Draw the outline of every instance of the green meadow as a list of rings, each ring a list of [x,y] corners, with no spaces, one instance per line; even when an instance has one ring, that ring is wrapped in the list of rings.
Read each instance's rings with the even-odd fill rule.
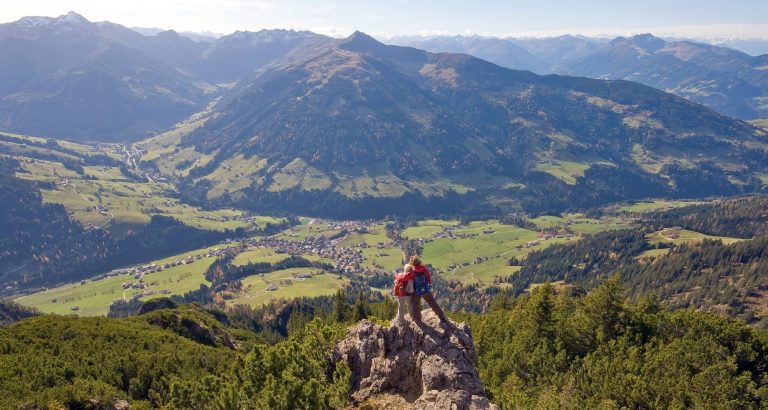
[[[705,239],[716,240],[720,240],[725,244],[729,244],[743,240],[744,239],[721,236],[716,236],[708,235],[693,231],[683,229],[679,230],[673,230],[668,229],[656,232],[647,235],[646,240],[651,244],[655,244],[661,242],[680,244],[692,242],[697,242]],[[672,239],[667,236],[676,233],[679,237]]]
[[[424,221],[419,221],[416,226],[409,227],[402,231],[401,236],[408,239],[429,238],[434,234],[442,231],[445,226],[454,226],[459,224],[459,221],[435,220],[426,220]]]
[[[272,272],[262,275],[253,275],[242,280],[242,291],[237,298],[226,301],[228,305],[246,304],[254,307],[268,303],[272,300],[283,299],[291,299],[299,297],[313,297],[333,294],[348,283],[348,279],[332,274],[309,268],[295,268]],[[294,277],[293,274],[312,272],[312,277],[304,279]],[[277,286],[276,290],[266,290],[272,285]]]
[[[513,256],[522,257],[532,250],[544,247],[554,243],[564,242],[565,238],[553,238],[547,241],[541,241],[538,245],[528,248],[524,247],[529,241],[539,240],[539,233],[512,225],[505,225],[491,221],[470,222],[471,223],[454,231],[455,235],[471,235],[464,238],[458,237],[456,239],[446,238],[433,239],[423,245],[423,260],[444,271],[448,271],[450,265],[462,265],[466,263],[471,264],[476,257],[501,258],[508,259]],[[516,248],[517,244],[523,248]]]
[[[506,258],[495,258],[486,262],[478,264],[471,264],[465,267],[463,266],[449,271],[442,274],[442,278],[457,280],[466,284],[479,284],[485,286],[493,285],[493,280],[497,278],[502,279],[519,271],[521,266],[509,266]]]
[[[41,192],[45,202],[62,204],[72,217],[85,226],[90,225],[118,230],[125,225],[138,225],[148,223],[152,215],[163,215],[173,217],[190,226],[210,230],[219,230],[254,227],[262,228],[269,223],[279,223],[283,219],[264,216],[253,216],[251,222],[239,219],[245,215],[242,211],[231,209],[205,210],[182,203],[168,194],[174,189],[170,184],[154,182],[138,182],[126,175],[118,167],[83,166],[84,175],[80,175],[65,167],[59,162],[22,157],[16,157],[21,163],[23,171],[16,174],[20,178],[46,183],[48,187],[42,187]],[[104,214],[94,209],[97,205],[108,209]]]
[[[721,236],[714,236],[684,229],[680,230],[673,230],[668,229],[646,234],[646,240],[649,244],[654,245],[661,243],[673,244],[677,245],[694,242],[698,242],[706,239],[715,240],[719,240],[726,244],[735,243],[744,239]],[[650,249],[640,254],[637,258],[654,258],[669,253],[669,248],[663,248],[661,249]],[[675,238],[669,238],[673,234],[680,235]]]
[[[690,201],[668,200],[663,200],[658,200],[637,202],[630,204],[619,206],[617,210],[620,212],[637,213],[647,212],[659,210],[669,209],[687,206],[701,204],[703,201]]]
[[[45,313],[68,314],[75,313],[82,316],[91,316],[106,315],[113,300],[121,298],[129,298],[138,293],[150,289],[156,291],[154,295],[141,298],[145,300],[161,296],[178,295],[198,289],[201,284],[209,284],[204,277],[204,273],[215,258],[203,258],[190,264],[175,266],[159,272],[144,274],[143,281],[148,286],[144,290],[134,289],[123,290],[121,284],[128,282],[135,282],[132,275],[121,275],[96,281],[89,281],[84,284],[70,284],[19,298],[14,301],[23,305],[32,306]],[[163,289],[169,291],[167,295],[160,294]],[[72,307],[77,307],[76,312]]]

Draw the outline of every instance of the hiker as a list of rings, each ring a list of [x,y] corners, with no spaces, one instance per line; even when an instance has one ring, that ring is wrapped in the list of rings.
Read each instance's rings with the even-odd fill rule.
[[[421,298],[425,299],[427,303],[443,324],[449,324],[444,313],[435,300],[430,290],[431,280],[431,276],[429,271],[423,264],[418,256],[415,255],[410,258],[409,264],[414,268],[411,272],[413,276],[414,291],[411,296],[410,314],[414,322],[421,324]]]
[[[395,275],[395,283],[393,291],[394,296],[397,297],[398,303],[398,310],[397,323],[401,324],[405,322],[405,312],[410,301],[410,298],[414,290],[414,281],[413,268],[410,264],[406,264],[403,269],[403,273],[399,273]]]

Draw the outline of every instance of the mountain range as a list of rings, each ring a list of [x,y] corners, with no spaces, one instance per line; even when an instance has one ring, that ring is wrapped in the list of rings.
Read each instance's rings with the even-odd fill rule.
[[[15,132],[79,140],[120,141],[141,139],[173,126],[177,122],[204,108],[241,76],[282,55],[302,41],[325,38],[312,33],[283,30],[252,32],[236,32],[212,42],[196,42],[173,31],[163,31],[151,36],[146,36],[118,24],[107,22],[94,23],[73,12],[57,17],[26,17],[15,22],[0,25],[0,66],[4,67],[0,80],[0,128]]]
[[[176,182],[185,200],[205,206],[235,206],[266,211],[364,217],[390,214],[485,213],[522,209],[542,211],[589,207],[610,201],[655,196],[694,197],[762,191],[768,183],[768,143],[765,131],[690,101],[698,98],[713,106],[759,109],[746,101],[760,101],[746,80],[761,84],[764,70],[754,69],[760,60],[728,49],[682,42],[672,44],[648,35],[601,43],[575,36],[546,39],[508,40],[452,37],[428,43],[455,51],[470,51],[536,70],[589,71],[599,77],[645,77],[624,67],[646,64],[670,85],[688,83],[687,99],[636,82],[555,75],[537,75],[530,71],[510,69],[470,55],[451,52],[434,53],[416,48],[386,45],[359,31],[342,40],[303,31],[269,30],[236,33],[199,43],[170,30],[147,36],[111,22],[93,23],[74,13],[55,18],[31,17],[0,26],[0,59],[7,70],[0,78],[0,127],[16,132],[85,140],[142,141],[135,146],[143,153],[141,166]],[[732,80],[728,99],[690,91],[705,79],[714,90],[725,77]],[[145,139],[176,124],[175,130]],[[651,74],[646,80],[663,81]]]
[[[604,79],[621,79],[639,82],[686,98],[714,109],[723,114],[742,119],[768,118],[768,55],[752,56],[734,49],[686,40],[667,41],[649,34],[626,37],[620,37],[607,41],[567,35],[553,38],[504,39],[473,36],[411,37],[394,38],[392,43],[407,45],[435,52],[449,51],[467,53],[509,68],[530,70],[541,74],[554,73]]]
[[[465,54],[431,53],[413,48],[386,45],[358,31],[354,35],[289,54],[243,80],[207,114],[207,119],[182,137],[175,133],[149,140],[144,147],[161,167],[179,176],[185,191],[212,203],[288,211],[369,216],[390,212],[419,213],[421,204],[435,212],[464,210],[469,206],[491,212],[500,208],[561,209],[645,196],[699,196],[762,190],[768,170],[768,144],[764,131],[673,95],[630,81],[611,81],[553,75],[539,76],[528,71],[510,70]]]

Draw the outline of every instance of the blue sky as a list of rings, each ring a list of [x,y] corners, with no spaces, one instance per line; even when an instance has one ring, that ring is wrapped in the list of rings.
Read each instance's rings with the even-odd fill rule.
[[[0,12],[0,21],[7,22],[28,15],[56,16],[74,10],[92,21],[108,20],[130,26],[153,27],[183,31],[207,31],[227,33],[237,30],[257,30],[263,28],[283,28],[306,29],[332,35],[341,36],[359,30],[383,37],[405,34],[475,34],[505,36],[544,36],[564,34],[609,35],[651,32],[658,35],[721,38],[768,38],[768,0],[737,0],[723,1],[701,0],[573,0],[501,1],[479,0],[470,1],[450,0],[345,0],[325,1],[291,0],[30,0],[12,1],[4,0]]]

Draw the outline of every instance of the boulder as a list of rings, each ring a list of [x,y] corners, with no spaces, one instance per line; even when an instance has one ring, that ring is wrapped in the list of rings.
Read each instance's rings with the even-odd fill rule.
[[[332,369],[340,361],[345,361],[351,370],[351,398],[355,406],[366,408],[437,409],[498,409],[488,400],[484,386],[475,369],[477,359],[470,328],[465,324],[452,323],[443,325],[430,309],[422,312],[423,323],[418,325],[410,321],[399,324],[393,321],[389,327],[383,327],[366,319],[351,327],[346,338],[337,343],[331,358]]]

